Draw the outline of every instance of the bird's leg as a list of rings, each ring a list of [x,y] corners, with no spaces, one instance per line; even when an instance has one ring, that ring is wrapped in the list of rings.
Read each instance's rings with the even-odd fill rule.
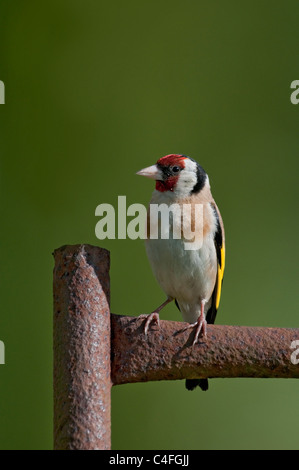
[[[149,326],[152,321],[155,321],[158,325],[159,327],[159,312],[169,303],[174,299],[172,297],[168,297],[166,301],[164,302],[150,314],[143,314],[138,317],[139,318],[146,318],[145,326],[144,327],[144,332],[146,336]]]
[[[198,340],[200,333],[205,337],[207,336],[207,324],[204,313],[204,309],[206,301],[202,299],[201,304],[201,311],[200,315],[195,323],[193,323],[185,327],[182,331],[186,331],[187,329],[194,328],[196,327],[194,340],[193,341],[192,346],[194,346]]]

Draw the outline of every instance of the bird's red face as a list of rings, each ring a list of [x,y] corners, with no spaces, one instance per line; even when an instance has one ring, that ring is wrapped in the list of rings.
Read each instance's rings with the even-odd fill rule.
[[[156,164],[150,167],[146,168],[142,170],[137,173],[138,175],[142,175],[156,180],[156,190],[161,192],[170,191],[174,191],[179,179],[181,171],[185,168],[185,161],[187,157],[180,155],[175,154],[171,154],[163,157],[158,160]]]
[[[156,165],[162,171],[163,179],[156,181],[156,189],[161,192],[168,191],[173,191],[177,184],[179,179],[180,173],[185,167],[185,163],[186,157],[179,155],[174,154],[170,154],[163,157],[159,159]]]
[[[156,180],[156,190],[162,193],[173,193],[175,197],[184,197],[192,193],[195,193],[201,190],[205,183],[207,175],[200,165],[190,158],[184,155],[174,154],[169,154],[159,159],[155,165],[140,170],[137,174]]]

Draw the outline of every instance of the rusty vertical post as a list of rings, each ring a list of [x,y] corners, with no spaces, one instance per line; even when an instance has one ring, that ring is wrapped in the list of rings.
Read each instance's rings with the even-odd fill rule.
[[[108,251],[98,247],[87,245],[62,246],[54,252],[55,263],[54,274],[54,417],[54,450],[81,450],[110,449],[110,404],[111,390],[110,367],[111,362],[109,290],[109,268],[110,260]]]

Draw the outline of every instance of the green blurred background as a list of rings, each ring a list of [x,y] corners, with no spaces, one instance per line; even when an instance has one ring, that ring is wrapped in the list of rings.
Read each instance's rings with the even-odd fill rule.
[[[290,82],[299,78],[298,43],[299,1],[277,2],[266,0],[236,1],[117,1],[113,2],[66,0],[12,2],[0,0],[0,78],[6,84],[6,104],[0,107],[1,191],[1,301],[0,338],[6,345],[6,364],[0,367],[0,449],[47,449],[52,447],[52,250],[64,244],[89,243],[111,249],[111,308],[113,312],[132,315],[149,312],[163,300],[164,296],[151,273],[142,240],[97,240],[95,236],[95,207],[102,202],[116,204],[118,195],[126,195],[128,204],[136,202],[148,204],[154,183],[135,176],[135,172],[169,153],[184,153],[198,160],[209,174],[214,196],[221,210],[225,222],[227,242],[227,265],[222,299],[216,322],[223,324],[286,327],[298,327],[298,187],[298,153],[299,107],[290,103]],[[112,436],[114,449],[298,449],[298,383],[294,380],[238,379],[213,379],[208,393],[186,392],[183,381],[124,385],[112,389]],[[162,312],[163,319],[181,320],[173,304]]]

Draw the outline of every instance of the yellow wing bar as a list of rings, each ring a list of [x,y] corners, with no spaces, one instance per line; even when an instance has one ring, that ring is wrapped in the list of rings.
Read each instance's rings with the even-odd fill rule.
[[[216,310],[218,309],[220,301],[222,284],[225,266],[225,248],[224,243],[221,248],[221,267],[218,263],[217,282],[216,302]]]

